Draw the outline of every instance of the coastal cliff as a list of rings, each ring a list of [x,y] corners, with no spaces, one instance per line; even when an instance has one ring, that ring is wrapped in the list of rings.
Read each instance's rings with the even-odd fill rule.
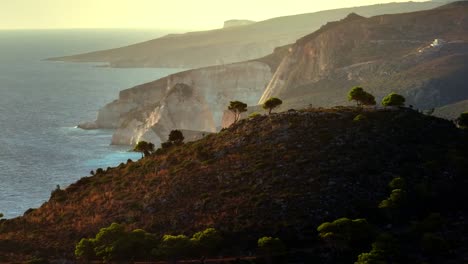
[[[465,62],[468,58],[468,2],[460,2],[432,10],[394,15],[386,15],[368,18],[353,14],[340,21],[329,23],[317,31],[299,40],[290,48],[290,52],[281,63],[260,100],[260,104],[272,96],[279,97],[294,105],[308,103],[318,106],[345,105],[349,103],[344,95],[351,86],[360,85],[373,94],[378,100],[390,92],[399,92],[407,98],[407,103],[423,109],[428,109],[454,103],[468,98],[468,90],[463,88],[467,80],[466,74],[468,67]]]
[[[120,92],[119,99],[110,103],[99,110],[96,121],[80,124],[81,128],[93,129],[100,128],[111,128],[116,129],[112,138],[112,144],[125,145],[134,145],[139,141],[144,140],[159,144],[167,139],[169,132],[174,129],[214,132],[218,130],[221,126],[223,112],[230,100],[240,100],[250,104],[255,104],[271,78],[273,69],[271,65],[260,61],[249,62],[203,68],[174,74],[167,77]]]
[[[162,79],[121,92],[118,99],[101,109],[95,122],[81,124],[81,128],[116,128],[111,144],[132,145],[143,139],[158,144],[165,140],[170,130],[179,129],[212,132],[231,125],[234,119],[225,111],[229,101],[240,100],[251,106],[261,104],[271,97],[280,97],[283,101],[282,110],[304,107],[310,105],[324,107],[351,104],[346,99],[346,94],[351,86],[362,86],[376,97],[377,101],[392,91],[406,96],[406,103],[420,109],[438,108],[468,99],[468,90],[463,88],[467,80],[468,65],[464,62],[468,61],[468,2],[459,2],[428,11],[365,18],[356,14],[350,14],[345,19],[327,24],[317,31],[300,39],[294,44],[278,48],[270,55],[254,61],[202,68],[174,74]]]

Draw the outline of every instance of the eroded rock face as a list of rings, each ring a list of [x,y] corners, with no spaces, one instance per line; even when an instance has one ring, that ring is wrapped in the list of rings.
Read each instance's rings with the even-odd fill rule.
[[[95,128],[116,128],[111,144],[132,145],[142,140],[153,142],[157,145],[166,140],[170,131],[174,129],[214,132],[221,127],[223,112],[231,100],[239,100],[251,105],[256,103],[272,76],[272,71],[269,65],[261,62],[249,62],[204,68],[174,74],[156,81],[138,86],[121,92],[118,100],[107,105],[99,111],[97,121],[90,123],[84,123],[83,126]]]
[[[468,98],[468,90],[459,88],[468,81],[466,74],[468,68],[464,62],[468,57],[468,5],[464,4],[458,7],[395,15],[388,15],[366,18],[353,14],[341,21],[329,23],[316,32],[299,40],[290,49],[289,53],[283,60],[264,93],[259,101],[260,104],[273,96],[299,104],[311,104],[318,106],[347,105],[346,93],[352,86],[359,85],[376,96],[377,101],[390,92],[399,92],[407,98],[407,103],[419,108],[433,108]],[[443,45],[434,45],[437,39],[443,39]]]
[[[126,113],[121,120],[122,122],[115,132],[112,138],[112,144],[128,144],[133,145],[142,140],[152,142],[157,145],[167,140],[167,137],[171,130],[176,129],[182,129],[213,132],[215,131],[215,126],[212,113],[204,98],[191,86],[182,83],[178,83],[168,90],[164,97],[156,107],[147,107],[139,111]]]

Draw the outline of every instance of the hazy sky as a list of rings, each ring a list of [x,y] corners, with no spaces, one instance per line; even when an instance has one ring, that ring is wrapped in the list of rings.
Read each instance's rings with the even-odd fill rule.
[[[0,0],[0,29],[35,28],[147,28],[170,29],[206,29],[219,28],[226,19],[249,19],[257,21],[279,16],[311,12],[328,9],[382,3],[391,1],[367,0],[327,0],[323,1],[317,0],[237,0]]]

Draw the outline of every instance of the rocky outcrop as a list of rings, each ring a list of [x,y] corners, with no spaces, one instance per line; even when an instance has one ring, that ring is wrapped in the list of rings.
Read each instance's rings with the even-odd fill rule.
[[[390,92],[398,92],[407,97],[407,103],[425,109],[441,106],[468,98],[468,90],[462,87],[468,80],[466,74],[468,67],[464,62],[468,57],[468,4],[459,5],[426,11],[394,15],[388,15],[366,18],[353,14],[341,21],[329,23],[317,31],[299,40],[290,48],[290,52],[282,61],[258,103],[262,103],[272,96],[279,97],[295,104],[312,104],[316,106],[348,105],[345,95],[351,86],[360,85],[380,99]]]
[[[121,92],[118,99],[99,110],[97,120],[91,123],[85,123],[80,126],[86,128],[112,128],[116,129],[112,138],[112,144],[125,145],[132,145],[142,140],[153,142],[157,145],[166,140],[170,131],[174,129],[213,132],[217,131],[221,126],[223,112],[230,100],[241,100],[251,105],[256,103],[272,76],[272,67],[268,64],[258,61],[249,62],[204,68],[177,73],[150,83],[144,84]]]

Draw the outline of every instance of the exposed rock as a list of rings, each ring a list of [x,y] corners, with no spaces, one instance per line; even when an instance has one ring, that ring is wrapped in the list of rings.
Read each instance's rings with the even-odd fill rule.
[[[85,123],[80,123],[77,127],[81,129],[87,130],[91,130],[99,128],[98,127],[96,123],[97,122],[83,122]]]
[[[221,126],[223,112],[231,100],[240,100],[252,105],[257,101],[272,76],[272,68],[268,64],[257,61],[204,68],[177,73],[153,82],[138,86],[121,92],[118,99],[101,109],[95,122],[97,128],[117,128],[112,139],[112,144],[132,145],[142,140],[151,141],[157,145],[166,139],[170,131],[174,129],[214,132]]]
[[[285,99],[294,106],[308,102],[316,106],[348,105],[345,95],[351,86],[360,85],[377,97],[377,101],[390,92],[397,92],[407,97],[407,103],[419,108],[428,109],[468,99],[468,89],[462,88],[467,81],[468,37],[468,4],[412,13],[379,16],[366,19],[354,14],[341,21],[329,23],[317,31],[299,40],[290,48],[290,52],[281,63],[261,98],[259,103],[266,101],[269,97],[274,96]]]

